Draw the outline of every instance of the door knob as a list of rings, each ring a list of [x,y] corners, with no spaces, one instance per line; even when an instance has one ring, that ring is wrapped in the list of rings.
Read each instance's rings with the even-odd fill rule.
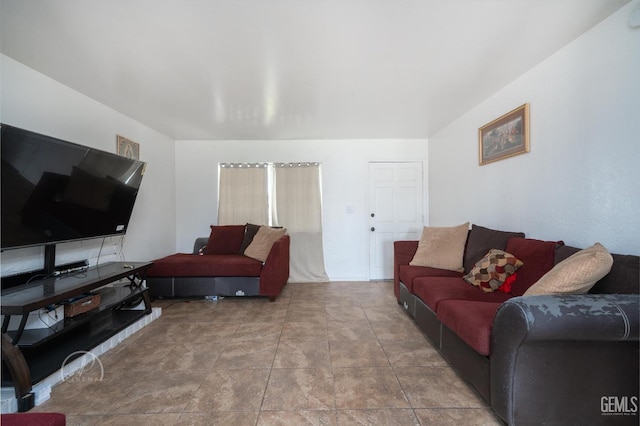
[[[371,231],[374,232],[375,231],[375,227],[371,227]]]
[[[375,217],[375,213],[371,213],[370,217],[371,215],[371,217]]]

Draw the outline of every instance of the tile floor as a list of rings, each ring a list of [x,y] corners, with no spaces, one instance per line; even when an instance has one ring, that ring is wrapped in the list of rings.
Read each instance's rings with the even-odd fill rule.
[[[102,357],[104,379],[68,380],[54,387],[51,399],[33,410],[64,412],[69,425],[417,425],[501,425],[481,398],[463,382],[441,357],[394,299],[391,281],[378,282],[337,282],[314,284],[289,283],[280,297],[274,303],[258,298],[225,299],[216,302],[201,300],[158,300],[153,305],[163,307],[163,316]]]

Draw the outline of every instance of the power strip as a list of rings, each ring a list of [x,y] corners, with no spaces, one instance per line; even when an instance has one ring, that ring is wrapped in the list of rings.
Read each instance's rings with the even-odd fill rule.
[[[73,272],[84,271],[88,269],[90,267],[86,266],[77,266],[79,267],[67,268],[69,269],[58,270],[54,271],[53,275],[56,276],[73,273]]]

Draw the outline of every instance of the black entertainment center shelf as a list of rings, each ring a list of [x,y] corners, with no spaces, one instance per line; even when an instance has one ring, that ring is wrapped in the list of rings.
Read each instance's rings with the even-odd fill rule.
[[[3,325],[3,349],[2,386],[9,386],[17,381],[34,384],[49,376],[82,351],[87,351],[99,345],[145,316],[152,312],[148,290],[143,284],[146,272],[154,264],[150,262],[110,262],[93,267],[81,272],[49,278],[3,290],[1,301],[2,314],[6,316]],[[54,306],[93,290],[93,294],[100,294],[100,305],[96,308],[70,318],[64,318],[48,328],[25,329],[24,325],[29,314],[46,307]],[[29,409],[33,402],[21,385],[16,391],[24,401],[20,407]],[[18,330],[6,331],[12,316],[20,317],[22,321]],[[13,357],[22,359],[5,363],[5,352]],[[138,305],[134,310],[131,305]]]
[[[100,307],[71,318],[65,318],[48,328],[30,329],[25,329],[16,345],[20,347],[34,347],[47,342],[49,340],[56,337],[62,332],[67,332],[74,328],[82,325],[104,311],[108,311],[124,302],[137,298],[141,298],[146,290],[146,288],[130,286],[124,287],[105,287],[93,292],[101,294]],[[16,332],[10,331],[7,333],[13,338]]]
[[[18,315],[27,314],[32,311],[62,302],[83,293],[130,276],[134,274],[143,273],[154,264],[147,262],[136,262],[132,263],[116,262],[108,262],[76,273],[43,279],[4,290],[1,295],[1,314],[6,315]]]
[[[29,367],[32,384],[36,384],[61,368],[65,361],[69,362],[81,355],[83,351],[88,351],[100,344],[146,315],[145,311],[133,310],[126,311],[104,311],[78,326],[77,332],[64,333],[55,339],[51,339],[44,344],[35,348],[21,348],[26,361]],[[3,368],[2,381],[2,387],[11,386],[11,377]]]

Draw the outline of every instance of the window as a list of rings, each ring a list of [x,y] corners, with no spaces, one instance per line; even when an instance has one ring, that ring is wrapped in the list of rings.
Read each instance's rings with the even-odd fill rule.
[[[321,167],[319,163],[260,163],[256,164],[221,164],[219,168],[219,177],[218,224],[223,225],[228,224],[251,223],[266,225],[276,225],[285,227],[291,239],[290,260],[290,280],[297,282],[315,282],[328,280],[324,266],[322,235],[322,214]]]

